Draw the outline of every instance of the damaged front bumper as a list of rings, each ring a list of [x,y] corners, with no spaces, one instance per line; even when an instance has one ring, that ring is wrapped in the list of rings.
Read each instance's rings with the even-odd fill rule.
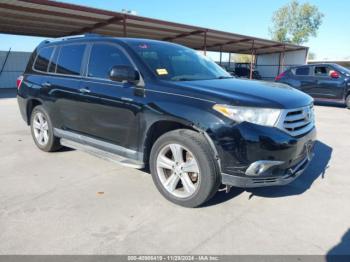
[[[238,176],[225,174],[221,174],[222,176],[222,184],[229,186],[239,187],[244,188],[251,188],[271,186],[277,186],[286,185],[290,183],[300,176],[306,169],[310,163],[313,156],[312,152],[311,155],[306,156],[303,160],[293,167],[286,170],[283,175],[275,176]]]

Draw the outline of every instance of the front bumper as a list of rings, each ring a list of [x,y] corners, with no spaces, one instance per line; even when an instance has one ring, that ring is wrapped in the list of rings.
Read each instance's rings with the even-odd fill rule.
[[[280,185],[285,185],[291,182],[303,173],[310,162],[313,152],[313,148],[316,138],[316,129],[314,128],[307,133],[299,137],[294,137],[281,130],[275,128],[258,126],[247,123],[242,124],[222,127],[214,132],[212,138],[216,147],[221,169],[222,183],[227,185],[246,188],[251,187],[258,187]],[[261,162],[276,164],[259,174],[253,175],[248,170],[255,164]]]
[[[286,185],[290,183],[300,176],[305,170],[308,166],[311,160],[307,157],[304,159],[294,167],[289,169],[281,176],[276,176],[256,177],[252,177],[244,176],[246,177],[222,174],[222,183],[226,185],[244,188],[252,188],[270,186],[277,186]]]

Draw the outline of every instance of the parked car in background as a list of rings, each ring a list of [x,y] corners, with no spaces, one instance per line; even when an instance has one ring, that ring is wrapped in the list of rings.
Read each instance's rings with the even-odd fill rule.
[[[323,64],[316,64],[292,67],[275,78],[276,82],[285,83],[306,93],[313,97],[317,101],[333,102],[345,104],[350,110],[350,70],[337,64],[329,64],[325,63]]]
[[[225,185],[227,191],[232,186],[245,188],[288,184],[302,174],[310,162],[316,137],[312,98],[304,93],[284,85],[273,83],[235,79],[215,63],[191,49],[172,43],[151,40],[92,36],[86,36],[44,42],[34,51],[23,76],[18,79],[18,102],[22,117],[31,128],[33,139],[38,148],[46,152],[58,150],[62,145],[81,150],[136,168],[150,167],[154,183],[163,196],[174,203],[188,207],[196,207],[209,200],[218,190],[221,184]]]
[[[231,76],[235,78],[240,78],[235,74],[234,70],[226,68],[223,67],[223,69],[227,71]]]
[[[240,78],[244,78],[249,79],[250,77],[250,68],[248,67],[237,66],[234,68],[225,68],[226,71],[229,72],[232,76]],[[259,80],[263,79],[262,78],[260,74],[257,70],[253,69],[253,76],[252,74],[253,79]]]
[[[250,78],[250,68],[242,67],[238,67],[236,68],[235,69],[235,75],[242,78]],[[258,71],[254,69],[253,70],[252,77],[257,80],[261,80],[262,78]]]

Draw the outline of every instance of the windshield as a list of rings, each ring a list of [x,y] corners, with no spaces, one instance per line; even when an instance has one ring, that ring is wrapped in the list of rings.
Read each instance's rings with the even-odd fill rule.
[[[184,81],[205,80],[216,79],[231,78],[230,74],[208,58],[191,49],[182,46],[169,43],[155,42],[136,42],[131,45],[143,61],[155,74],[160,79],[171,81]]]
[[[337,64],[334,64],[334,67],[343,74],[347,76],[350,76],[350,70],[344,67]]]

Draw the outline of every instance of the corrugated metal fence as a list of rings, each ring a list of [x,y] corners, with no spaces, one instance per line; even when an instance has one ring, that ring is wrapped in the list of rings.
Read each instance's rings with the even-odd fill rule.
[[[26,66],[31,54],[30,52],[4,51],[0,51],[0,88],[15,88],[16,86],[16,80],[18,76],[22,74],[26,67]],[[1,73],[1,71],[2,67],[3,69]]]

